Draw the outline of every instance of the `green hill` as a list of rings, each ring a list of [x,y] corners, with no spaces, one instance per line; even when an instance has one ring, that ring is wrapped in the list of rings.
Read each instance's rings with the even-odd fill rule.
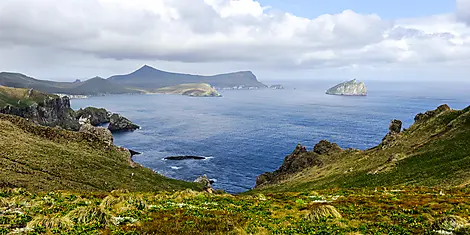
[[[35,79],[22,74],[2,72],[0,75],[0,85],[16,88],[32,88],[47,93],[56,93],[74,95],[86,95],[109,94],[139,93],[142,92],[130,88],[124,87],[109,80],[97,77],[81,82],[58,82]]]
[[[0,114],[0,169],[0,187],[20,187],[32,191],[70,190],[75,191],[109,191],[117,189],[127,189],[133,191],[148,191],[173,190],[189,188],[198,189],[199,185],[166,178],[146,168],[132,163],[129,152],[114,146],[109,146],[95,136],[88,134],[35,125],[19,117]]]
[[[470,178],[470,107],[463,110],[451,110],[446,104],[436,109],[416,116],[414,124],[409,128],[399,133],[393,132],[385,137],[383,142],[377,147],[363,151],[351,149],[345,150],[338,150],[322,154],[317,151],[298,151],[287,157],[283,165],[277,172],[267,173],[259,177],[257,190],[266,192],[293,191],[307,191],[315,189],[361,187],[417,186],[446,187],[469,185]],[[304,167],[298,167],[300,162],[305,162]]]

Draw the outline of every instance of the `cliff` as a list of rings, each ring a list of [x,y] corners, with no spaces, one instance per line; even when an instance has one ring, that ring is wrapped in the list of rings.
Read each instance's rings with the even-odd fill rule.
[[[176,94],[197,97],[218,97],[222,96],[217,92],[217,90],[210,85],[205,83],[199,84],[194,83],[192,84],[184,84],[168,87],[161,88],[156,90],[155,92],[157,93],[166,94]]]
[[[68,97],[61,97],[54,95],[47,94],[31,89],[12,88],[0,86],[0,113],[14,115],[23,117],[33,122],[41,125],[54,127],[58,126],[65,129],[72,130],[77,130],[81,127],[76,119],[74,111],[70,108],[70,101]]]
[[[359,82],[355,79],[352,80],[347,82],[341,83],[331,88],[326,91],[326,94],[333,95],[358,96],[366,96],[367,94],[367,89],[364,83],[363,82]]]
[[[313,150],[307,150],[299,145],[291,155],[287,156],[282,166],[277,170],[271,173],[266,173],[258,177],[256,190],[272,192],[277,191],[306,191],[314,189],[333,188],[396,186],[410,185],[417,186],[447,187],[469,185],[470,177],[467,173],[470,169],[470,107],[463,110],[452,110],[447,105],[443,105],[434,110],[416,115],[415,123],[407,129],[402,130],[402,122],[398,120],[391,121],[388,133],[377,147],[365,150],[349,149],[343,150],[336,145],[325,141],[320,142]]]

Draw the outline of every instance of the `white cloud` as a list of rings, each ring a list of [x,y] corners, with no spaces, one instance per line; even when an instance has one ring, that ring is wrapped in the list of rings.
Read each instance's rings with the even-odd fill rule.
[[[28,47],[34,53],[43,52],[45,58],[42,63],[46,63],[48,57],[61,57],[61,64],[74,64],[73,59],[94,56],[93,63],[99,63],[101,57],[104,65],[109,66],[109,59],[136,61],[171,61],[181,63],[197,63],[222,64],[245,64],[248,68],[279,69],[291,69],[340,68],[364,66],[409,66],[415,64],[459,62],[470,59],[470,27],[465,23],[470,23],[470,0],[457,0],[457,12],[423,18],[386,20],[375,14],[363,15],[348,9],[336,14],[326,14],[310,19],[272,9],[252,0],[67,0],[1,0],[0,5],[0,52],[8,52],[13,47],[21,47],[22,53],[8,55],[18,61],[27,56]],[[12,63],[3,55],[0,64]],[[50,53],[62,53],[64,56],[49,56]],[[51,64],[58,61],[51,59]],[[81,56],[65,56],[75,54]]]

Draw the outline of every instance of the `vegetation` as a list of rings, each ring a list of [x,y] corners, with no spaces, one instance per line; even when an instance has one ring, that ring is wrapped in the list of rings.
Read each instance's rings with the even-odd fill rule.
[[[323,164],[308,168],[284,178],[278,183],[261,188],[249,193],[264,192],[273,192],[296,191],[301,192],[319,189],[334,188],[397,186],[433,186],[447,187],[468,185],[470,181],[470,107],[463,110],[448,110],[442,106],[436,110],[428,113],[428,119],[418,121],[409,128],[394,136],[392,141],[385,142],[374,148],[363,151],[351,149],[330,154],[319,155],[310,150],[300,157],[316,156]]]
[[[35,103],[40,103],[44,102],[44,99],[48,97],[56,97],[56,96],[43,93],[36,90],[23,89],[19,89],[2,86],[0,86],[0,108],[4,107],[7,105],[18,107],[25,107]]]
[[[392,189],[383,188],[371,189],[335,189],[298,193],[284,193],[247,195],[211,194],[188,190],[174,193],[130,193],[123,191],[116,191],[109,193],[81,193],[65,192],[31,193],[18,189],[0,190],[0,234],[6,234],[10,232],[22,232],[32,234],[50,233],[73,234],[261,234],[434,234],[434,231],[449,231],[464,235],[468,225],[470,202],[468,196],[470,188],[465,188],[448,190],[409,187]]]
[[[110,191],[116,189],[127,189],[133,191],[175,190],[189,188],[200,190],[199,185],[166,178],[148,169],[133,163],[127,150],[114,146],[110,146],[97,137],[90,134],[62,130],[54,128],[38,126],[31,123],[20,117],[0,114],[0,147],[1,151],[0,160],[0,187],[20,187],[32,191],[72,190],[77,191]]]

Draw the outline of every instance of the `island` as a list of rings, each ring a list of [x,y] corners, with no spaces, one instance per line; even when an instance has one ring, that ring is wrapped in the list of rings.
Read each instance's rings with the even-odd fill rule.
[[[183,84],[172,86],[160,88],[156,90],[155,89],[155,93],[166,94],[176,94],[189,96],[196,97],[221,97],[221,96],[214,87],[213,88],[210,84],[204,83],[189,83],[187,84]]]
[[[326,94],[331,95],[354,96],[366,96],[367,94],[367,89],[364,83],[363,82],[359,82],[355,79],[353,79],[353,80],[341,83],[331,88],[326,91]]]

